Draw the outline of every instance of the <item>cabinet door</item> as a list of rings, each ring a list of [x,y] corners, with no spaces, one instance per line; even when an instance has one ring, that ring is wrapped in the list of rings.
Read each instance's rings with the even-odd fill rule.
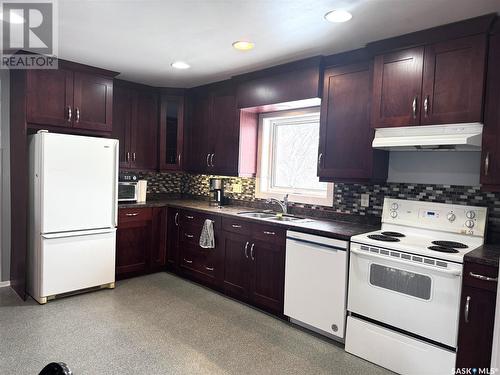
[[[73,72],[63,69],[55,70],[29,70],[26,72],[27,76],[27,123],[68,127],[72,125],[72,120],[74,115],[73,102]]]
[[[173,270],[176,271],[178,267],[178,249],[179,221],[179,211],[175,209],[169,208],[167,212],[167,257],[166,255],[167,262],[167,266]]]
[[[458,343],[457,358],[456,368],[489,368],[490,366],[494,324],[495,316],[495,310],[496,292],[464,285],[462,291],[461,312],[460,317]]]
[[[225,232],[224,233],[223,239],[224,243],[224,263],[223,284],[225,293],[239,299],[247,301],[249,295],[250,265],[250,253],[251,241],[248,236]]]
[[[326,69],[324,73],[324,85],[320,124],[320,143],[318,161],[318,177],[333,179],[370,179],[372,175],[372,164],[374,151],[370,145],[373,138],[373,130],[370,126],[369,117],[369,110],[371,79],[371,72],[369,62],[342,67]]]
[[[422,83],[424,48],[420,47],[377,56],[375,58],[374,66],[372,118],[372,126],[376,128],[385,127],[418,125],[420,122],[420,106]]]
[[[110,132],[112,128],[113,87],[113,82],[111,78],[79,72],[74,72],[74,114],[73,119],[74,127],[91,130]]]
[[[191,101],[190,138],[189,170],[192,172],[199,173],[209,173],[209,163],[210,157],[213,152],[211,141],[212,139],[210,132],[211,101],[208,95],[193,95]]]
[[[487,185],[487,188],[491,190],[500,191],[500,151],[497,145],[500,138],[500,69],[488,69],[487,77],[484,119],[484,124],[482,150],[481,181],[481,185]],[[492,35],[489,42],[488,67],[494,67],[500,66],[500,34]]]
[[[164,270],[167,262],[166,258],[167,254],[167,207],[160,207],[158,208],[153,208],[153,245],[151,249],[150,264],[150,270],[148,271],[154,272]]]
[[[130,150],[131,112],[131,94],[130,89],[119,86],[114,86],[113,103],[113,120],[112,137],[119,139],[119,163],[121,168],[126,168],[130,167],[131,155]]]
[[[131,120],[131,161],[132,167],[138,169],[153,170],[157,168],[157,150],[158,114],[158,97],[156,91],[152,90],[140,90],[134,90],[134,95]]]
[[[238,121],[239,119],[235,95],[231,92],[217,92],[213,94],[212,103],[212,118],[210,124],[210,128],[211,144],[213,144],[213,153],[210,157],[209,163],[210,163],[209,171],[214,174],[232,176],[230,175],[238,176],[238,159],[239,145],[238,138],[239,125]]]
[[[473,37],[462,38],[427,46],[425,52],[421,124],[438,124],[472,122],[482,122],[482,110],[486,56],[486,35],[478,35]]]
[[[145,273],[148,269],[149,256],[153,237],[152,224],[152,220],[137,220],[123,223],[119,223],[117,231],[116,271],[116,276],[124,276],[128,274],[133,275]]]
[[[184,97],[180,96],[170,96],[164,95],[161,97],[160,110],[160,123],[159,164],[160,170],[182,170],[183,146],[184,120]]]
[[[279,315],[283,314],[284,288],[285,246],[267,241],[258,240],[253,242],[250,250],[251,266],[251,284],[250,289],[252,302],[263,309],[270,311]]]

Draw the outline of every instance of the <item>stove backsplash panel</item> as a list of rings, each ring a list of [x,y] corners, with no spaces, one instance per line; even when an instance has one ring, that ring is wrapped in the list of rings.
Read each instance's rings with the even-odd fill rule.
[[[500,193],[482,192],[479,187],[447,185],[430,185],[395,183],[373,184],[359,184],[337,183],[334,187],[334,200],[331,207],[291,203],[291,211],[298,214],[305,214],[310,213],[314,216],[329,217],[335,218],[335,214],[351,214],[380,219],[382,211],[384,197],[437,202],[442,203],[478,206],[486,206],[489,210],[489,224],[488,228],[490,240],[500,238]],[[196,196],[209,196],[209,178],[214,176],[183,173],[171,173],[139,172],[140,178],[148,180],[148,193],[181,193]],[[262,200],[255,198],[255,178],[246,178],[225,177],[226,196],[241,203],[246,201],[255,204],[262,203]],[[370,206],[366,207],[361,207],[361,194],[370,194]],[[241,193],[232,193],[231,188],[234,183],[242,183]]]

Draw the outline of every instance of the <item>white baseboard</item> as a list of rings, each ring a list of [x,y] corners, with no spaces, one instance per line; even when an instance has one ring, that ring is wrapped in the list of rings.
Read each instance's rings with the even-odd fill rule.
[[[6,287],[10,286],[10,281],[0,281],[0,288],[2,287]]]

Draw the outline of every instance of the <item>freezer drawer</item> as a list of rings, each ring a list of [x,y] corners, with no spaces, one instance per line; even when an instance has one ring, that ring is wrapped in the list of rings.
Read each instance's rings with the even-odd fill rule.
[[[333,338],[343,341],[346,311],[347,263],[347,252],[348,242],[295,232],[288,230],[286,244],[285,286],[284,307],[284,314],[292,318],[294,322]]]
[[[42,235],[40,251],[40,275],[39,296],[33,297],[45,297],[115,282],[115,255],[116,229],[113,229],[64,233],[46,235]]]

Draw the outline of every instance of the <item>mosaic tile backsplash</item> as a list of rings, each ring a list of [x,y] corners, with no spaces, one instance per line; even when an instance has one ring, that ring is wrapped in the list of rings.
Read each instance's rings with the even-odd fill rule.
[[[486,206],[489,210],[489,223],[488,230],[490,238],[500,239],[500,193],[482,192],[479,187],[456,186],[450,185],[432,185],[393,183],[379,184],[357,184],[337,183],[334,188],[334,201],[331,207],[296,204],[291,204],[291,212],[305,214],[310,213],[314,216],[319,216],[327,218],[336,214],[352,214],[377,219],[381,218],[384,197],[415,200],[430,201],[453,204],[465,204],[475,206]],[[141,178],[148,179],[148,193],[180,193],[198,196],[209,196],[209,178],[214,176],[180,173],[163,173],[145,172],[140,174]],[[263,201],[255,198],[255,178],[243,178],[225,177],[226,195],[229,199],[237,201],[258,203]],[[361,207],[361,194],[370,194],[370,207]],[[242,182],[242,193],[231,193],[231,185],[236,182]]]

